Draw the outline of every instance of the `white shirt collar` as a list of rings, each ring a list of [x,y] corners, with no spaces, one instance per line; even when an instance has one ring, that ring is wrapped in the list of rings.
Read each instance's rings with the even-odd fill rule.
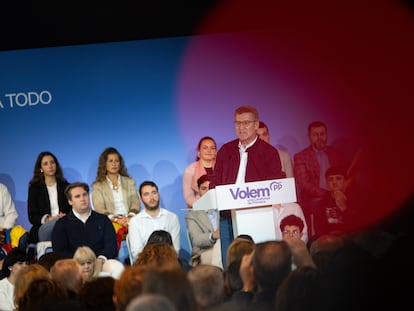
[[[245,151],[250,147],[257,141],[258,137],[257,134],[255,138],[255,139],[244,148],[239,139],[239,143],[238,146],[240,151],[243,151],[241,150]]]
[[[90,216],[92,211],[93,210],[89,209],[89,212],[85,220],[83,219],[81,215],[74,210],[72,210],[76,218],[77,218],[83,222],[85,223]]]

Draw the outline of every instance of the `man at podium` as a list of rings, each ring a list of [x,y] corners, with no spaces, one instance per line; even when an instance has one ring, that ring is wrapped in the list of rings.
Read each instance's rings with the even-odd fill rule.
[[[222,185],[269,180],[283,178],[280,159],[277,149],[259,138],[256,133],[259,126],[259,114],[255,107],[249,106],[239,106],[234,113],[234,121],[237,138],[224,144],[217,153],[216,163],[210,183],[210,189]],[[233,239],[233,228],[230,210],[220,211],[220,236],[222,255],[222,263],[225,268],[226,262],[225,256],[228,246]]]

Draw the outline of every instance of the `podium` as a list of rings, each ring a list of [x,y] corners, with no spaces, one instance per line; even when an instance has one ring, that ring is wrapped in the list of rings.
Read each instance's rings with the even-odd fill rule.
[[[275,240],[276,234],[275,215],[276,211],[272,204],[296,202],[296,190],[294,178],[284,178],[282,179],[270,180],[246,183],[216,186],[216,189],[211,189],[193,204],[193,210],[205,210],[209,209],[226,210],[231,210],[234,236],[235,237],[241,234],[247,234],[251,236],[256,243],[268,240]]]

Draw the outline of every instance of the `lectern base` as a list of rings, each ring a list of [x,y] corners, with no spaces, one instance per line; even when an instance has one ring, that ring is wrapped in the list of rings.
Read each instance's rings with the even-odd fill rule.
[[[248,234],[254,239],[255,243],[258,243],[270,240],[276,240],[275,213],[275,208],[271,206],[261,207],[242,209],[232,209],[232,220],[233,224],[234,238],[241,234]]]

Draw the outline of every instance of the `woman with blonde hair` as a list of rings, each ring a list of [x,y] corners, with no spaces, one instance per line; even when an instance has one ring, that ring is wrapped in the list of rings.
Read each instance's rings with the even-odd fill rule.
[[[99,276],[102,267],[98,266],[96,254],[94,252],[90,247],[86,246],[82,246],[77,248],[76,252],[74,254],[73,258],[81,265],[82,269],[83,281],[86,282],[91,280]]]
[[[105,260],[102,264],[97,259],[96,255],[90,247],[86,246],[78,247],[73,257],[82,267],[82,271],[83,281],[86,282],[94,279],[100,276],[109,276],[118,279],[125,268],[125,267],[119,260],[113,259],[109,259]]]

